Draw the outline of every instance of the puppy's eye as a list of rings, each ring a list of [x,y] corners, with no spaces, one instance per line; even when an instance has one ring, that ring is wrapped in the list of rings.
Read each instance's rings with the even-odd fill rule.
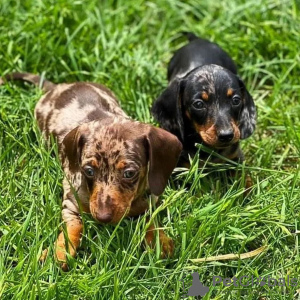
[[[126,170],[125,172],[124,170],[123,177],[123,178],[127,179],[131,179],[136,175],[136,171],[132,170]]]
[[[232,99],[232,103],[234,106],[238,106],[241,102],[241,100],[240,96],[234,96]]]
[[[194,101],[192,105],[195,109],[199,110],[204,108],[204,104],[203,101],[199,100],[195,100],[197,101]]]
[[[84,168],[84,172],[87,177],[92,178],[94,177],[94,170],[93,168],[89,166],[85,166]]]

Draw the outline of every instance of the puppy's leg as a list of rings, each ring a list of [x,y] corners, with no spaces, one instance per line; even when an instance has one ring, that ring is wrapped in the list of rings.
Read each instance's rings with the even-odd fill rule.
[[[162,229],[159,229],[155,228],[154,224],[152,222],[147,230],[145,237],[145,240],[146,244],[153,248],[155,247],[156,237],[156,233],[160,234],[159,235],[159,239],[161,248],[161,256],[162,258],[171,257],[173,256],[174,248],[174,244],[173,240],[166,235]],[[148,199],[144,199],[144,197],[138,199],[133,202],[129,216],[133,217],[138,216],[144,213],[149,209],[149,206]],[[157,197],[152,197],[152,201],[153,205],[157,207],[158,206],[157,201]],[[149,218],[147,218],[147,223],[149,220]]]
[[[160,253],[161,258],[172,257],[174,253],[174,244],[173,240],[166,235],[162,229],[157,228],[156,229],[154,224],[151,224],[147,230],[145,238],[146,243],[152,248],[155,248],[156,234],[159,234],[159,239],[161,250],[161,255]]]
[[[76,251],[80,244],[80,240],[82,235],[83,227],[79,212],[79,208],[75,199],[67,199],[69,198],[63,200],[63,206],[62,215],[63,219],[66,224],[66,236],[68,244],[66,243],[64,231],[60,233],[57,240],[55,244],[55,254],[57,259],[62,265],[62,270],[67,270],[68,268],[66,261],[66,255],[67,251],[73,258],[76,254]]]

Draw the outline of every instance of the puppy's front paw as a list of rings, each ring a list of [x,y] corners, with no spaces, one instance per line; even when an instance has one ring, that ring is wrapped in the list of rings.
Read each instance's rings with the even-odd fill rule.
[[[161,258],[173,257],[174,251],[174,241],[170,238],[161,230],[160,231],[160,237],[159,237],[161,249]]]
[[[63,252],[64,251],[57,250],[56,253],[56,258],[60,264],[62,270],[64,271],[68,271],[69,269],[67,263],[64,261],[66,260],[65,255]],[[42,253],[39,259],[40,262],[43,263],[45,262],[48,255],[48,249],[46,248]]]
[[[146,243],[148,245],[152,248],[155,248],[155,242],[156,238],[155,235],[155,231],[158,230],[161,253],[160,254],[161,258],[163,258],[172,257],[174,253],[174,244],[173,240],[166,235],[162,229],[155,229],[154,225],[151,225],[148,230],[145,237]]]
[[[60,262],[65,262],[66,260],[66,250],[65,245],[63,241],[60,241],[58,240],[55,245],[55,253],[56,259]]]
[[[57,241],[55,243],[55,259],[58,263],[63,271],[68,271],[69,269],[67,263],[67,259],[66,254],[67,250],[66,249],[64,237],[62,232],[60,234]],[[75,256],[76,252],[73,249],[70,243],[69,245],[69,249],[70,255]]]
[[[68,266],[66,262],[66,252],[64,244],[56,244],[55,247],[56,249],[55,258],[58,262],[60,264],[61,268],[63,271],[67,271],[69,270]],[[46,248],[42,253],[39,259],[40,262],[43,263],[45,262],[48,255],[48,248]]]
[[[64,271],[68,271],[69,269],[67,263],[66,254],[66,250],[64,242],[58,240],[55,246],[55,257],[57,261],[60,265],[62,270]]]

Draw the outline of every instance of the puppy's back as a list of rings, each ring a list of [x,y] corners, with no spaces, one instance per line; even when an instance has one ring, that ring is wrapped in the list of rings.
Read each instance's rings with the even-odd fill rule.
[[[221,48],[216,44],[207,40],[198,37],[192,33],[186,33],[189,40],[189,43],[176,51],[169,64],[168,69],[168,80],[170,81],[177,77],[181,77],[185,76],[188,72],[198,67],[203,65],[214,64],[219,65],[229,70],[235,74],[237,73],[237,69],[234,62],[228,54]]]
[[[87,122],[104,119],[109,117],[118,118],[128,118],[126,114],[121,109],[114,94],[107,88],[99,84],[84,82],[74,82],[76,83],[64,84],[58,84],[41,98],[37,104],[35,110],[35,115],[39,126],[47,138],[51,133],[58,138],[58,142],[61,143],[66,134],[76,127]]]

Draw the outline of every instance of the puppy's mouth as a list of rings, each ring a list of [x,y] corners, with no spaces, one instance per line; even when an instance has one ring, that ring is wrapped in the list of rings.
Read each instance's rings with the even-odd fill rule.
[[[203,144],[211,148],[216,149],[225,149],[229,147],[238,142],[239,138],[235,136],[231,141],[227,142],[220,142],[217,137],[216,135],[212,135],[212,136],[203,131],[201,131],[198,133],[203,143]]]

